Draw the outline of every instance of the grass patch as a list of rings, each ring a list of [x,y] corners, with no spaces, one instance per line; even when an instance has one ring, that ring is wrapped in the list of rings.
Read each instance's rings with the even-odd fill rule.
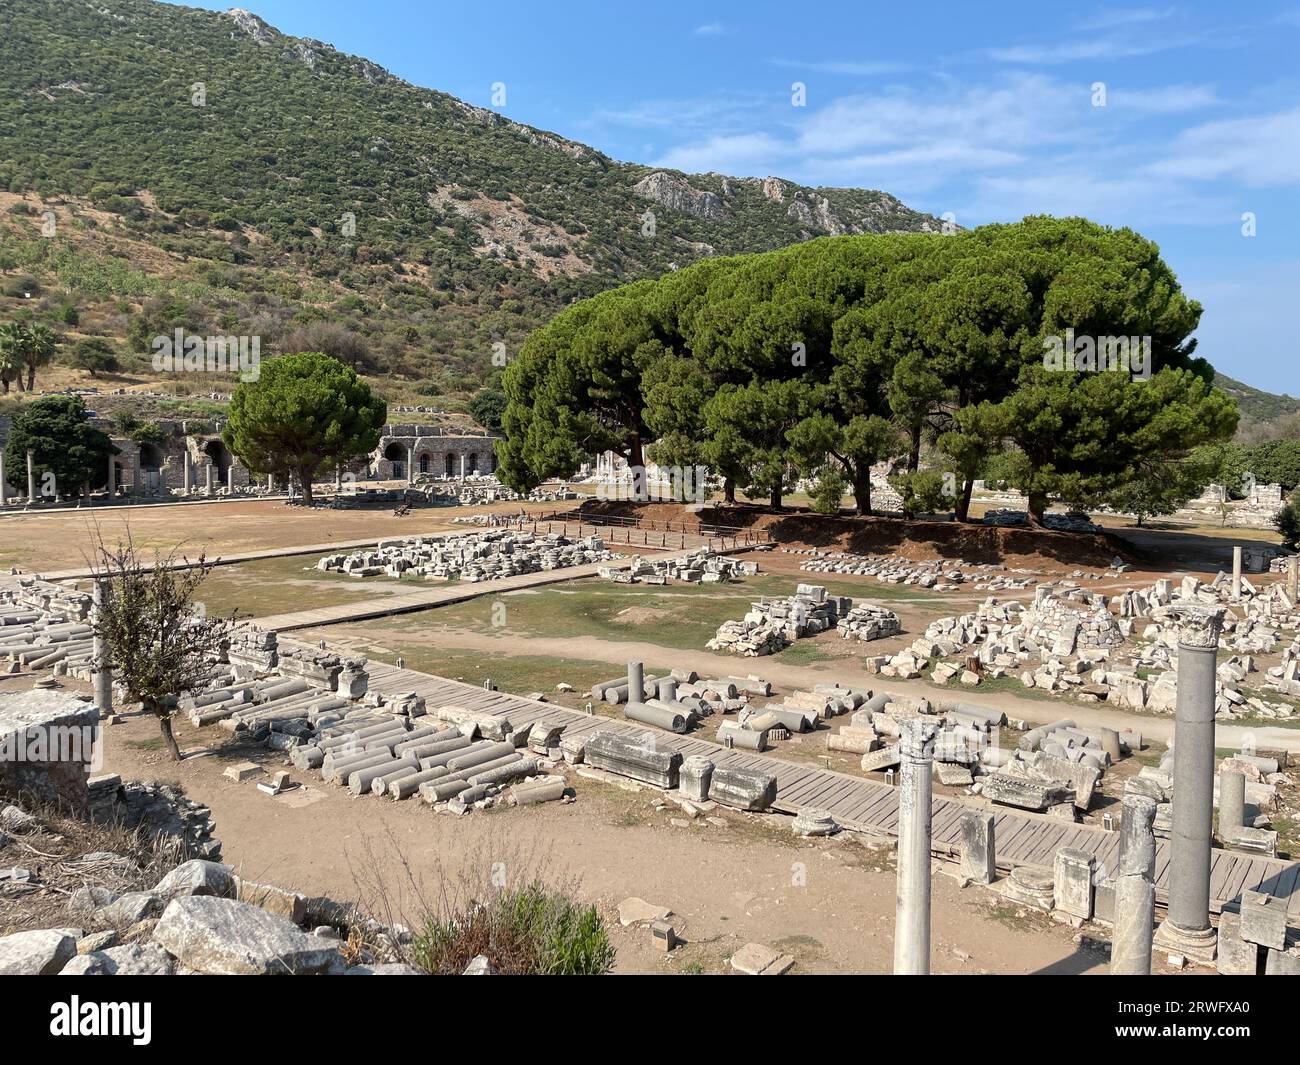
[[[762,575],[734,584],[648,586],[615,584],[594,579],[581,579],[538,589],[479,599],[438,608],[429,620],[437,626],[465,631],[498,632],[522,636],[644,641],[679,650],[696,650],[704,646],[723,622],[741,618],[760,596],[781,597],[792,595],[798,580],[790,576]],[[831,593],[861,597],[861,588],[837,582],[826,584]],[[397,631],[410,624],[409,619],[389,618],[375,624],[385,631]],[[890,589],[903,598],[907,590]]]
[[[197,591],[196,598],[203,602],[210,616],[226,616],[235,611],[242,615],[261,617],[308,607],[317,608],[341,605],[386,595],[399,582],[408,587],[426,582],[388,580],[378,587],[364,579],[355,579],[338,573],[315,570],[315,556],[303,555],[259,560],[214,568]]]

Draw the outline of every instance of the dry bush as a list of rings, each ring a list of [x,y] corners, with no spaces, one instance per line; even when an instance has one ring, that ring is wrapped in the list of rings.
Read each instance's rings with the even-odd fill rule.
[[[25,801],[16,804],[37,818],[42,827],[39,831],[13,835],[0,860],[5,867],[17,866],[31,871],[31,881],[0,886],[0,934],[40,928],[81,925],[84,919],[68,913],[68,900],[76,889],[101,886],[119,895],[129,892],[151,890],[181,859],[169,841],[150,838],[140,830],[130,830],[119,824],[92,822],[64,807]]]
[[[429,869],[416,871],[389,829],[385,833],[399,873],[385,878],[370,838],[364,842],[361,864],[353,863],[359,910],[377,919],[365,947],[372,956],[405,962],[434,974],[460,974],[476,956],[485,955],[499,972],[509,975],[543,974],[572,975],[608,973],[615,956],[597,909],[577,903],[579,881],[570,874],[556,874],[547,856],[536,847],[505,836],[481,840],[435,861]],[[398,929],[396,937],[379,929]]]

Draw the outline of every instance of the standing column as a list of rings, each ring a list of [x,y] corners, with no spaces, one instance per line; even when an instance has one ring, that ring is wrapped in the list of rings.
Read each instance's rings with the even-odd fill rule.
[[[1217,648],[1224,616],[1223,608],[1183,606],[1168,608],[1161,616],[1179,625],[1174,761],[1174,783],[1168,913],[1155,938],[1157,947],[1207,965],[1214,961],[1217,937],[1209,919],[1209,900],[1213,803]]]
[[[235,486],[234,482],[235,468],[235,463],[232,461],[227,471],[227,485],[226,485],[228,494],[233,495]]]
[[[342,487],[342,471],[341,466],[336,466],[335,489],[337,493],[341,493]]]
[[[27,464],[27,478],[28,486],[27,491],[29,504],[33,503],[36,498],[34,463],[34,451],[28,450],[26,454]]]
[[[5,474],[4,451],[0,448],[0,507],[6,505],[7,501],[7,484]]]
[[[1121,799],[1121,834],[1114,902],[1114,924],[1110,968],[1111,975],[1150,975],[1151,970],[1155,900],[1154,882],[1156,849],[1153,827],[1157,804],[1151,797],[1126,790]]]
[[[933,736],[936,730],[933,724],[914,718],[903,720],[900,742],[899,832],[896,875],[897,893],[893,972],[897,975],[928,975],[930,970],[931,850]]]
[[[1226,842],[1234,836],[1245,824],[1245,775],[1241,772],[1227,772],[1219,774],[1219,818],[1218,823],[1220,839]]]
[[[1288,572],[1287,587],[1288,595],[1294,605],[1300,597],[1300,555],[1291,555],[1288,560]]]
[[[274,475],[269,473],[267,476],[268,494],[274,494],[275,488],[275,484]]]
[[[183,453],[183,492],[187,497],[190,493],[192,488],[192,474],[188,447]]]
[[[413,447],[408,446],[406,450],[407,456],[407,475],[406,479],[408,484],[414,483],[414,456]]]
[[[1242,562],[1242,546],[1234,546],[1233,551],[1231,595],[1233,601],[1239,601],[1241,594]]]
[[[132,496],[137,499],[142,495],[142,468],[140,455],[138,449],[133,456],[133,469]]]
[[[114,497],[116,488],[116,465],[115,456],[109,455],[107,461],[107,493],[110,500]]]
[[[644,688],[644,675],[642,662],[638,660],[628,661],[627,675],[628,679],[628,704],[643,702],[645,697]]]
[[[462,452],[460,455],[460,478],[463,482],[466,476],[466,462],[467,458],[466,454]]]
[[[93,621],[94,628],[92,644],[93,662],[93,673],[92,680],[95,703],[100,713],[101,718],[107,717],[113,710],[112,672],[109,660],[107,642],[100,629],[102,621],[102,611],[106,603],[109,592],[107,583],[103,580],[96,580],[92,589]]]
[[[214,493],[214,487],[213,466],[209,463],[205,468],[205,496],[212,497]]]

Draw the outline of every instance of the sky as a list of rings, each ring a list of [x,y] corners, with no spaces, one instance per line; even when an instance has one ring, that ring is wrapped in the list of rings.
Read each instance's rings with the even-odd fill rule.
[[[1104,224],[1130,226],[1157,242],[1188,293],[1204,304],[1198,351],[1224,373],[1268,391],[1300,394],[1300,361],[1288,315],[1300,290],[1300,2],[1175,3],[1132,6],[1049,3],[821,1],[804,7],[781,0],[710,4],[664,0],[649,9],[611,2],[453,3],[422,0],[239,0],[283,33],[315,38],[374,61],[408,80],[596,147],[614,158],[686,170],[787,178],[808,185],[881,188],[913,207],[971,226],[1041,213],[1085,216]],[[189,3],[221,11],[229,4]]]

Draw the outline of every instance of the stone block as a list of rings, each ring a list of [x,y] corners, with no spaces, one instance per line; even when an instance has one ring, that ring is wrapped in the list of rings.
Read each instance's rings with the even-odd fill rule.
[[[1054,891],[1056,908],[1069,915],[1087,920],[1093,917],[1093,880],[1094,858],[1090,852],[1071,848],[1062,848],[1056,852],[1054,863]]]
[[[976,883],[987,885],[992,883],[996,877],[995,816],[978,810],[968,810],[962,816],[962,826],[960,868],[962,876]]]
[[[1256,975],[1259,971],[1262,958],[1262,948],[1241,938],[1241,923],[1239,914],[1224,912],[1220,918],[1216,968],[1221,975]]]
[[[724,766],[715,768],[710,784],[709,799],[720,804],[746,811],[760,811],[768,809],[776,798],[777,784],[775,775],[751,770]]]
[[[1287,931],[1286,900],[1248,890],[1242,892],[1240,907],[1240,932],[1242,939],[1274,950],[1282,950],[1286,948]]]

